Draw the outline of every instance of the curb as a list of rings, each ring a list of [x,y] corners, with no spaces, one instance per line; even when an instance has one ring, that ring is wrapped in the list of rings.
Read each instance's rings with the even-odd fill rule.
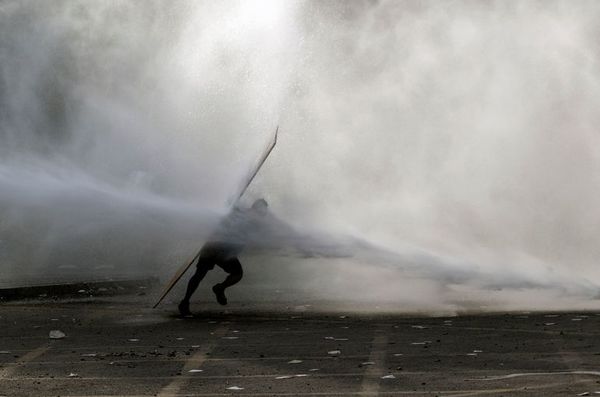
[[[109,280],[42,285],[8,288],[0,288],[0,302],[27,299],[58,299],[78,297],[80,298],[122,295],[132,295],[130,294],[145,295],[146,290],[158,285],[159,281],[157,278],[148,278],[146,279],[135,279]]]

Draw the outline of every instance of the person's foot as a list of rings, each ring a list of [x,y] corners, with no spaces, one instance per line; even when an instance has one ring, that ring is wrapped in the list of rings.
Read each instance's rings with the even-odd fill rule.
[[[218,303],[222,305],[227,305],[227,299],[224,293],[224,288],[220,285],[222,284],[217,284],[212,287],[212,289],[216,297]]]
[[[192,314],[189,307],[189,302],[183,301],[182,300],[178,306],[179,311],[182,317],[187,317],[192,316]]]

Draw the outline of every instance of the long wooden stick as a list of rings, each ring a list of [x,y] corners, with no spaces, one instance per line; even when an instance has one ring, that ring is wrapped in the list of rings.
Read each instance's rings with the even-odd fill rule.
[[[257,164],[246,180],[246,183],[238,194],[234,204],[238,202],[244,194],[251,183],[254,179],[274,148],[277,142],[278,132],[278,126],[277,126],[274,137],[261,158],[259,160]],[[184,263],[177,271],[166,285],[161,295],[153,308],[156,308],[177,283],[185,273],[199,257],[201,252],[201,248],[196,254],[191,261]]]
[[[277,127],[273,139],[267,148],[263,155],[259,160],[253,171],[246,180],[248,180],[244,186],[240,191],[235,201],[234,200],[234,205],[239,201],[260,170],[274,148],[277,142],[278,134],[278,126]]]

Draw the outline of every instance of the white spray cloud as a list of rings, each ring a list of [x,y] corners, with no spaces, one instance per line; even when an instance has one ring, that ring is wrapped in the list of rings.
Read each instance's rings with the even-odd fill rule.
[[[300,227],[356,236],[349,240],[318,235],[321,245],[313,251],[322,256],[323,246],[335,246],[334,254],[349,249],[355,261],[293,260],[294,279],[280,282],[298,285],[313,283],[316,297],[323,289],[313,263],[329,263],[328,275],[344,273],[380,285],[381,293],[366,298],[407,300],[404,291],[416,276],[423,280],[428,308],[454,299],[446,289],[487,291],[493,288],[552,288],[552,294],[591,295],[600,277],[595,269],[600,215],[594,201],[600,191],[597,104],[600,97],[597,36],[600,6],[591,1],[506,3],[502,2],[189,2],[63,2],[59,4],[9,1],[0,5],[0,163],[3,203],[3,235],[27,236],[37,221],[29,220],[26,206],[17,203],[39,199],[38,208],[54,208],[68,197],[80,204],[91,231],[85,246],[92,246],[108,234],[100,221],[111,211],[93,215],[99,203],[82,193],[95,184],[116,201],[123,212],[135,214],[139,206],[161,214],[170,231],[188,225],[158,244],[146,235],[159,235],[161,227],[116,221],[110,230],[129,230],[128,238],[141,241],[129,255],[107,244],[97,262],[128,261],[137,272],[147,240],[168,258],[179,242],[207,232],[276,124],[283,126],[279,146],[249,193],[252,198],[265,194],[276,212]],[[50,268],[57,266],[52,253],[80,244],[68,236],[64,212],[56,211],[37,235],[44,253],[30,259]],[[4,256],[14,269],[19,239],[13,239],[11,251],[4,247]],[[349,282],[339,284],[331,294],[339,298],[351,287]],[[61,256],[62,261],[84,257],[87,248]],[[396,268],[397,279],[376,264]],[[59,192],[48,198],[49,185]]]

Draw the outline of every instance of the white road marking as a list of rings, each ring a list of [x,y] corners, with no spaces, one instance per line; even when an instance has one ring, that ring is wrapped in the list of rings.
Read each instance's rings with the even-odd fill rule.
[[[4,379],[13,376],[17,369],[22,366],[34,360],[44,354],[49,349],[49,345],[44,345],[27,353],[21,357],[15,362],[10,365],[11,366],[5,365],[0,369],[0,379]]]
[[[388,337],[386,333],[384,333],[383,329],[378,329],[373,339],[371,352],[368,359],[369,365],[364,367],[366,368],[364,373],[361,388],[363,395],[371,396],[372,395],[379,395],[379,389],[381,373],[384,371],[386,349],[388,341]]]
[[[207,358],[206,353],[211,352],[216,345],[218,340],[219,340],[227,333],[229,326],[225,325],[222,325],[214,331],[214,334],[212,340],[208,342],[203,346],[185,362],[181,372],[183,373],[188,372],[191,370],[198,369]],[[182,388],[191,377],[181,375],[172,380],[169,384],[161,389],[157,396],[162,397],[170,397],[177,396]]]

